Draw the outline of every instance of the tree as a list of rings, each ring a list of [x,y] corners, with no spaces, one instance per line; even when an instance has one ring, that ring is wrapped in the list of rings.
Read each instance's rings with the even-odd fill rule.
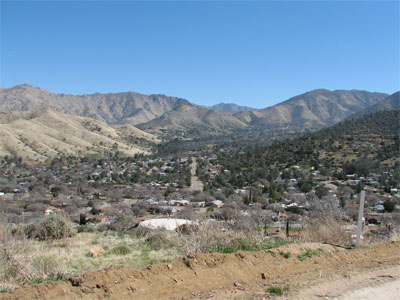
[[[329,189],[321,185],[319,185],[315,190],[316,195],[321,199],[322,197],[327,195],[329,190]]]
[[[390,213],[394,211],[395,205],[394,203],[389,200],[386,200],[383,204],[385,211]]]

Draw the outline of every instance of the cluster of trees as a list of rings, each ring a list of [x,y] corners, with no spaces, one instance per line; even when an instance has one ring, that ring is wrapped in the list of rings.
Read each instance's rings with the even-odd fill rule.
[[[217,179],[217,185],[226,186],[226,181],[233,186],[239,187],[245,184],[253,184],[260,179],[272,181],[277,177],[277,172],[282,172],[282,178],[304,178],[292,167],[298,165],[305,169],[317,170],[323,175],[334,175],[341,179],[345,179],[347,174],[356,174],[360,176],[367,176],[372,172],[382,173],[383,170],[387,170],[389,165],[388,160],[394,161],[399,155],[399,139],[400,125],[398,121],[400,116],[399,111],[386,111],[364,116],[359,119],[346,121],[338,125],[293,139],[284,141],[270,146],[249,147],[233,151],[218,152],[218,162],[229,171],[229,175],[222,174]],[[310,185],[304,185],[303,189],[308,190]]]

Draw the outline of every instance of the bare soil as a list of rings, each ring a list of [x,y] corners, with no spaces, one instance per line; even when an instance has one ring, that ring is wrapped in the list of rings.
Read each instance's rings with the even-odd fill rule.
[[[241,252],[230,254],[203,254],[178,259],[171,263],[155,264],[145,269],[137,270],[123,266],[113,267],[100,271],[87,273],[80,277],[64,281],[19,288],[11,293],[0,295],[0,299],[135,299],[247,299],[259,299],[280,298],[269,293],[268,288],[272,286],[282,287],[289,286],[289,291],[284,294],[284,299],[346,299],[362,299],[360,298],[350,298],[350,293],[356,290],[361,290],[366,286],[391,284],[400,279],[400,242],[396,241],[357,249],[349,250],[329,245],[313,243],[305,244],[294,244],[264,252]],[[316,250],[317,256],[305,256],[301,261],[298,256],[306,253],[306,249]],[[347,295],[349,298],[339,298]]]

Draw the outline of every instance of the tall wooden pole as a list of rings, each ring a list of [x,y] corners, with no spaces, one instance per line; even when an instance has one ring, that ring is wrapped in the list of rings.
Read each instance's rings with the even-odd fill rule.
[[[360,241],[362,229],[362,221],[364,208],[365,194],[365,190],[362,190],[360,196],[360,201],[358,219],[357,229],[356,244],[356,248],[359,248],[360,246]]]

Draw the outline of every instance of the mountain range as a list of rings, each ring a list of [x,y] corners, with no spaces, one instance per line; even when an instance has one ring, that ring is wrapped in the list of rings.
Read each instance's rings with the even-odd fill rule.
[[[70,95],[50,92],[24,83],[11,88],[0,88],[0,111],[2,111],[0,129],[0,154],[31,152],[42,158],[51,156],[55,148],[63,152],[74,154],[82,152],[99,153],[113,149],[113,144],[117,143],[118,149],[127,154],[131,154],[140,151],[148,151],[150,144],[157,141],[157,135],[169,138],[180,136],[191,137],[198,137],[210,135],[223,135],[238,131],[244,134],[248,130],[262,130],[267,131],[277,129],[281,131],[301,132],[313,130],[332,125],[351,117],[381,110],[399,108],[399,91],[391,96],[382,93],[354,90],[334,90],[318,89],[294,97],[273,106],[262,109],[253,109],[232,104],[220,104],[210,107],[200,106],[181,98],[162,95],[145,95],[133,92],[81,95]],[[63,139],[70,141],[68,146]],[[44,144],[39,147],[33,145]],[[101,128],[100,132],[95,128]]]
[[[234,115],[246,124],[258,127],[273,126],[283,126],[291,128],[295,127],[306,129],[317,129],[325,126],[329,126],[339,122],[345,119],[349,116],[381,101],[389,95],[386,94],[355,90],[339,90],[331,91],[324,89],[318,89],[296,96],[274,106],[260,110],[245,112],[241,112]]]
[[[305,93],[297,96],[271,107],[259,110],[243,111],[233,114],[228,113],[224,111],[212,110],[189,103],[182,104],[161,116],[146,123],[137,125],[140,129],[154,133],[160,132],[161,130],[168,131],[175,129],[186,132],[189,136],[197,136],[202,132],[205,134],[213,133],[218,134],[228,133],[238,129],[252,129],[256,128],[271,129],[281,129],[294,130],[300,132],[307,130],[314,130],[335,124],[364,109],[385,99],[389,95],[382,93],[377,93],[355,90],[338,90],[332,91],[321,89]]]
[[[188,103],[188,101],[180,98],[170,97],[163,95],[145,95],[133,92],[115,93],[100,94],[100,93],[80,95],[73,95],[54,93],[26,84],[22,84],[9,88],[0,89],[0,111],[28,111],[51,107],[61,110],[68,114],[93,118],[111,124],[122,124],[124,123],[134,125],[146,122],[160,116],[166,112],[171,110],[183,103]]]

